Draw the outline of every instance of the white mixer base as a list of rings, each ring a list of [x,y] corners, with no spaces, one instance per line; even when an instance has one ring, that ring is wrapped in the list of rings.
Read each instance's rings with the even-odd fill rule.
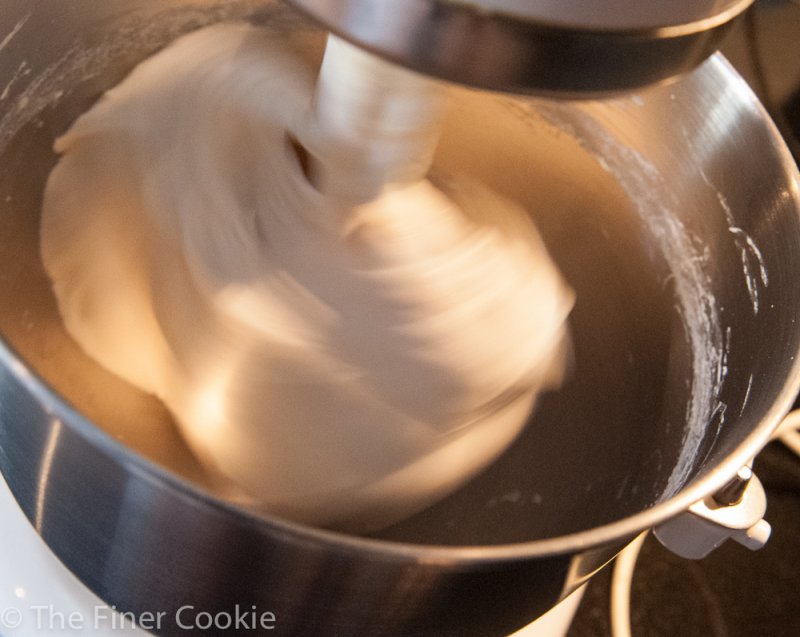
[[[84,586],[55,556],[33,528],[20,509],[7,484],[0,473],[0,554],[0,634],[4,637],[61,637],[65,635],[106,637],[110,634],[131,637],[147,637],[150,633],[142,629],[133,627]]]

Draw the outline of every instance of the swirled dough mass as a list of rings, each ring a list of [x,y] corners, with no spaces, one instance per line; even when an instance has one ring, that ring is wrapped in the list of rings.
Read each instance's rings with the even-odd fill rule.
[[[309,184],[286,136],[309,137],[303,128],[314,90],[314,72],[258,27],[222,24],[187,35],[140,65],[55,142],[61,157],[45,189],[40,248],[67,330],[91,357],[130,383],[159,397],[171,411],[189,445],[210,469],[238,487],[251,505],[298,521],[349,529],[373,529],[418,510],[455,489],[497,457],[523,428],[538,392],[553,381],[572,299],[524,211],[482,186],[462,180],[389,185],[378,199],[352,208],[324,196]]]

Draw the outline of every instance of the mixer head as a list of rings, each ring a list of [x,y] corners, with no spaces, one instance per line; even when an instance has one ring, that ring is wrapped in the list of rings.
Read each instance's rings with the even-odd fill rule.
[[[447,80],[492,90],[571,97],[613,93],[658,83],[690,71],[712,54],[733,20],[741,14],[754,0],[606,0],[600,4],[594,0],[391,0],[287,0],[335,33],[362,47],[409,68]]]

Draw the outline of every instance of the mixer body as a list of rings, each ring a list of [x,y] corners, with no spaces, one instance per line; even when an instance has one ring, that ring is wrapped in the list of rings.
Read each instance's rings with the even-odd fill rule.
[[[51,143],[108,88],[118,82],[136,63],[182,33],[219,20],[247,19],[294,43],[312,65],[319,62],[325,34],[295,11],[276,2],[164,0],[0,1],[0,8],[0,323],[0,469],[24,515],[60,560],[106,603],[131,613],[164,612],[168,619],[157,634],[186,634],[173,620],[185,604],[211,614],[252,607],[276,615],[274,635],[503,636],[528,623],[586,580],[636,534],[673,517],[726,484],[767,441],[800,386],[800,293],[794,276],[800,267],[800,178],[787,150],[752,93],[722,58],[715,57],[678,82],[621,98],[573,103],[492,95],[455,86],[433,171],[471,174],[528,209],[578,301],[571,318],[574,352],[573,372],[561,391],[545,396],[524,434],[490,469],[431,508],[372,537],[346,535],[252,514],[230,503],[185,447],[163,406],[101,369],[66,335],[39,258],[39,213],[45,181],[56,160]]]

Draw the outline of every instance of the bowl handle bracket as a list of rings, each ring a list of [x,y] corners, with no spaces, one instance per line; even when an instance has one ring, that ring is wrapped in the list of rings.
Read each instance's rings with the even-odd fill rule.
[[[730,538],[752,550],[757,550],[763,547],[770,537],[771,527],[763,517],[766,511],[766,496],[763,486],[747,464],[740,469],[731,481],[715,494],[693,504],[683,513],[655,528],[653,533],[661,543],[672,552],[687,559],[702,559]]]

